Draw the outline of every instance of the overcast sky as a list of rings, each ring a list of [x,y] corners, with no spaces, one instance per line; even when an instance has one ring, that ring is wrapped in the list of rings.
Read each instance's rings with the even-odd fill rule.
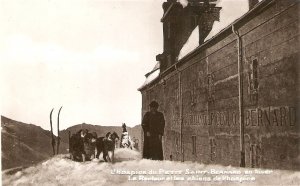
[[[162,26],[160,19],[163,13],[162,6],[163,0],[0,0],[0,27],[1,95],[1,115],[20,121],[37,125],[49,130],[49,113],[54,107],[53,120],[56,125],[57,112],[60,106],[64,106],[61,112],[61,128],[64,129],[75,124],[86,123],[98,125],[120,125],[124,122],[131,126],[140,125],[141,115],[141,94],[137,90],[145,80],[144,74],[150,71],[156,63],[155,56],[162,52]],[[223,7],[221,14],[221,22],[215,25],[214,34],[248,10],[247,0],[222,0],[218,5]]]

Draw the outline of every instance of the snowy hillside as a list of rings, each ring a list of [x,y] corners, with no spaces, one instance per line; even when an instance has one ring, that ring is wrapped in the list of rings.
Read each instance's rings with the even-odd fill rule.
[[[249,181],[243,181],[243,185],[300,185],[300,172],[295,172],[279,170],[247,169],[235,168],[230,166],[226,167],[218,165],[206,165],[189,162],[184,163],[167,161],[162,162],[147,160],[141,160],[138,152],[119,148],[116,152],[115,157],[118,162],[113,164],[95,161],[81,163],[72,161],[65,155],[56,156],[36,166],[25,169],[12,175],[8,175],[6,170],[2,175],[3,185],[94,185],[147,185],[155,182],[156,185],[199,185],[199,183],[203,185],[219,185],[223,184],[230,185],[240,185],[239,181],[232,181],[238,179],[246,179]],[[244,171],[252,171],[252,174],[245,175]],[[188,181],[188,179],[194,179],[194,181]],[[185,179],[183,182],[178,179]],[[205,180],[198,181],[202,178]],[[223,179],[227,181],[219,181]],[[249,180],[256,179],[253,181]]]
[[[49,159],[53,154],[51,146],[51,132],[43,129],[40,127],[32,124],[28,124],[13,120],[3,116],[1,116],[1,129],[2,161],[2,170],[18,167],[27,167],[45,160]],[[68,144],[61,141],[60,146],[60,153],[67,153]]]

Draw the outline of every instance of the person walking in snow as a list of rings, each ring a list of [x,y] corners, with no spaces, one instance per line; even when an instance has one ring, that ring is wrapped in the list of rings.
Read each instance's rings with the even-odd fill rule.
[[[162,138],[162,137],[164,133],[165,122],[163,113],[158,111],[159,104],[155,101],[153,101],[149,104],[150,108],[150,111],[145,114],[142,121],[142,126],[144,133],[144,141],[143,154],[143,158],[147,159],[158,160],[163,160]]]

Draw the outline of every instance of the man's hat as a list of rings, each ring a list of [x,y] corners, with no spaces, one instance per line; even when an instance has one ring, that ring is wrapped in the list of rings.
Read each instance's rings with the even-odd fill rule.
[[[152,101],[149,105],[151,107],[153,107],[158,108],[159,106],[159,105],[156,101]]]

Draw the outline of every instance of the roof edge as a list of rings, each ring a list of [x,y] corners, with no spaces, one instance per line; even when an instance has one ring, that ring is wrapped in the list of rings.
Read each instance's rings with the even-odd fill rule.
[[[189,59],[193,57],[197,54],[203,49],[214,42],[218,38],[223,36],[227,34],[228,35],[232,33],[232,28],[233,24],[236,28],[239,28],[246,23],[249,16],[257,15],[256,13],[261,11],[267,8],[277,0],[263,0],[254,6],[254,7],[239,18],[234,21],[211,38],[190,52],[174,64],[161,73],[160,71],[160,75],[154,80],[145,86],[140,87],[138,90],[141,91],[145,90],[148,87],[153,85],[157,80],[158,79],[165,76],[174,70],[175,70],[175,67],[184,63]]]
[[[240,28],[243,24],[246,19],[250,16],[254,14],[256,15],[256,13],[263,10],[276,1],[277,0],[263,0],[257,4],[250,10],[244,14],[239,18],[234,21],[230,24],[224,28],[215,35],[206,41],[201,45],[200,45],[190,52],[180,59],[177,63],[179,63],[191,57],[195,52],[199,52],[201,49],[210,44],[217,38],[222,36],[229,32],[230,33],[232,33],[232,27],[234,24],[235,28]]]

